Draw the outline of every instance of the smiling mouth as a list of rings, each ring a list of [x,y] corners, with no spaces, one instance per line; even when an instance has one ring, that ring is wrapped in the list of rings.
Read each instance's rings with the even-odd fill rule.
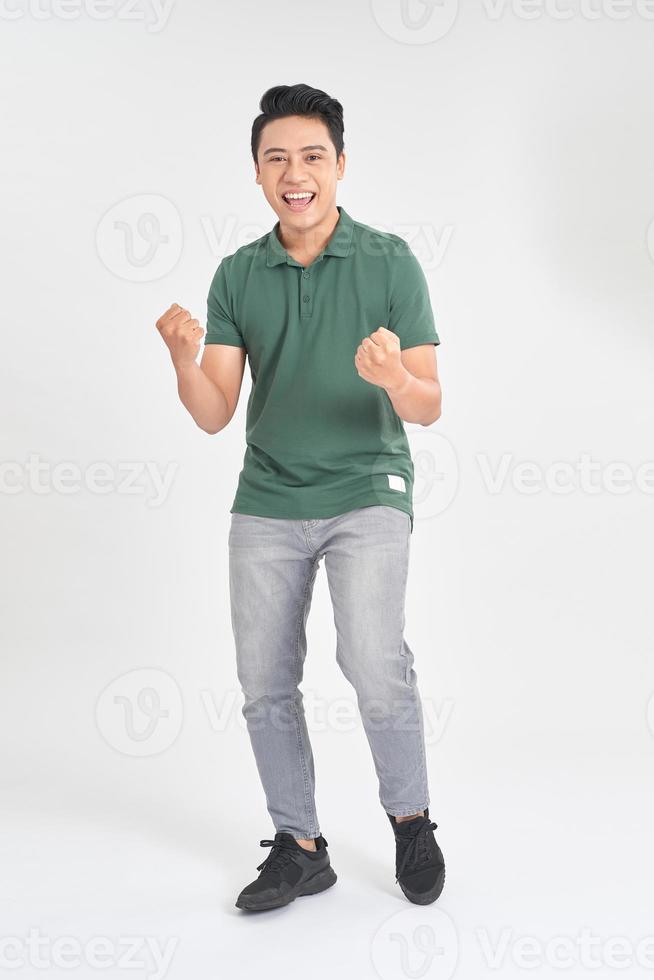
[[[289,198],[285,195],[282,195],[282,199],[288,208],[294,212],[304,212],[310,207],[313,200],[316,196],[314,192],[308,192],[310,196],[293,197]]]

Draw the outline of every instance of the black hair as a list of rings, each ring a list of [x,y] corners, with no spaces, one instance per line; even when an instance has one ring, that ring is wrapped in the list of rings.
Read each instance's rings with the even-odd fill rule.
[[[266,124],[274,119],[296,115],[318,118],[325,124],[335,148],[337,159],[343,150],[344,142],[343,108],[340,102],[323,91],[304,84],[290,85],[279,85],[270,88],[262,95],[259,106],[262,113],[253,121],[251,137],[251,150],[255,163],[259,163],[257,157],[262,130]]]

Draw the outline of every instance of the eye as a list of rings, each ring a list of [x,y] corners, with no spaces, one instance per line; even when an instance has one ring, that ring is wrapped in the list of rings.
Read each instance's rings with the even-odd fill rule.
[[[311,154],[309,155],[310,159],[312,157],[316,159],[321,159],[320,155],[318,154]]]

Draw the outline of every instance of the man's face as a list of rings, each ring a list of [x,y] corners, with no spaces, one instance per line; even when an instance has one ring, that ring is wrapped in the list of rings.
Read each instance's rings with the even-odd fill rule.
[[[256,168],[256,182],[262,185],[265,197],[284,225],[300,232],[309,231],[336,210],[336,181],[344,175],[345,153],[338,158],[326,126],[322,121],[298,116],[290,116],[268,122],[262,131],[258,151],[258,164]],[[290,192],[309,193],[313,197],[289,202],[284,196]]]

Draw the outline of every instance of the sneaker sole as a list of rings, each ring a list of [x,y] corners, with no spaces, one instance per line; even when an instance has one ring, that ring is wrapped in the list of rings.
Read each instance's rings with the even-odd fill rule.
[[[431,904],[439,898],[444,888],[445,878],[446,874],[445,867],[443,867],[435,885],[429,892],[421,893],[416,893],[408,891],[404,888],[401,882],[399,884],[406,898],[414,904],[423,905]]]
[[[332,867],[328,866],[320,872],[299,884],[297,891],[291,891],[276,901],[266,904],[257,903],[256,899],[248,901],[248,896],[239,897],[235,903],[236,907],[248,911],[261,911],[278,908],[288,905],[298,897],[320,893],[335,884],[337,880],[337,876]]]

